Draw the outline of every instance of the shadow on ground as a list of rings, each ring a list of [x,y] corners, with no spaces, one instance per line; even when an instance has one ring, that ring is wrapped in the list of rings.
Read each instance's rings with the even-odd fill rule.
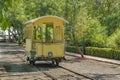
[[[13,63],[3,62],[1,63],[0,61],[0,65],[4,67],[7,72],[31,72],[44,71],[48,71],[49,69],[53,69],[58,68],[58,67],[52,64],[48,63],[40,63],[35,65],[31,65],[26,63],[20,63],[22,64],[18,63],[20,64],[15,63],[17,64]]]
[[[48,71],[49,69],[53,69],[57,68],[57,66],[50,64],[52,63],[46,63],[48,62],[44,63],[38,63],[35,65],[34,66],[27,63],[25,63],[25,61],[20,60],[22,61],[18,60],[21,59],[21,58],[17,56],[17,54],[24,55],[25,55],[25,51],[22,49],[18,47],[20,46],[14,45],[0,45],[0,48],[6,49],[2,51],[1,50],[0,54],[2,57],[0,59],[1,59],[0,64],[0,66],[3,66],[7,72],[31,72],[44,71]],[[14,56],[15,54],[15,58],[14,60]],[[17,60],[16,55],[18,58]],[[13,61],[16,60],[18,61]]]

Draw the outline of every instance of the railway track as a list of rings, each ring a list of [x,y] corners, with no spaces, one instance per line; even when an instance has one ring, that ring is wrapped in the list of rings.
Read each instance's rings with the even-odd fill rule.
[[[37,71],[36,72],[26,73],[18,73],[20,72],[16,73],[11,73],[13,74],[9,73],[5,73],[0,75],[0,77],[9,77],[18,79],[22,77],[24,77],[21,79],[27,79],[28,78],[29,79],[33,77],[35,77],[35,79],[39,79],[40,77],[40,80],[42,79],[43,80],[43,79],[48,80],[94,80],[94,79],[90,77],[76,72],[66,68],[60,65],[61,66],[56,66],[51,69],[45,70],[40,70],[42,69],[38,66],[34,66],[30,65],[33,67],[37,69]],[[22,60],[19,62],[27,64],[26,63],[26,61],[24,57],[24,54],[14,54],[16,55],[13,54],[16,58]],[[15,67],[13,66],[12,66],[13,68]]]
[[[90,77],[76,72],[66,68],[62,66],[58,66],[58,68],[56,65],[56,68],[51,69],[47,71],[43,71],[41,72],[47,76],[48,77],[52,79],[50,80],[94,80],[94,79]],[[24,60],[21,56],[17,55],[18,59],[19,58],[24,62],[25,62],[25,58]],[[37,68],[34,64],[33,66],[36,67],[40,72],[40,69],[37,65]]]
[[[44,73],[44,74],[51,78],[53,79],[51,80],[95,80],[87,76],[77,73],[73,71],[67,70],[69,69],[61,68],[53,71],[42,72]]]
[[[90,77],[76,72],[66,68],[62,66],[58,66],[60,67],[71,72],[75,74],[86,78],[90,80],[94,80],[94,79]]]

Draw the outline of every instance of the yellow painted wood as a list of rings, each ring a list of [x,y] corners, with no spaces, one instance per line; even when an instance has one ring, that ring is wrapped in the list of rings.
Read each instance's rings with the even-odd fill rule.
[[[27,25],[24,29],[25,37],[28,39],[32,39],[33,35],[33,26],[34,25],[31,24]]]
[[[43,57],[41,56],[45,57],[49,57],[48,54],[50,52],[54,53],[53,54],[52,58],[55,57],[53,58],[58,57],[63,57],[64,55],[64,24],[68,22],[63,19],[59,17],[55,16],[45,16],[43,17],[38,18],[28,21],[26,24],[26,26],[24,30],[26,38],[27,38],[26,41],[26,49],[27,51],[34,50],[36,51],[36,57]],[[34,33],[35,29],[34,31],[35,27],[34,29],[35,26],[43,28],[44,24],[46,24],[47,23],[53,23],[53,41],[50,43],[47,42],[46,44],[45,40],[41,39],[35,39],[35,35]]]
[[[43,49],[43,54],[45,57],[49,57],[48,54],[48,52],[52,52],[53,54],[52,58],[53,57],[63,57],[64,55],[64,44],[62,43],[56,43],[52,44],[44,44]]]
[[[29,52],[32,48],[32,40],[30,39],[26,39],[26,45],[25,50]]]
[[[36,50],[37,48],[37,53],[36,57],[39,57],[44,56],[45,57],[49,57],[48,54],[48,52],[52,52],[53,54],[52,58],[53,57],[63,57],[64,55],[64,44],[62,43],[55,43],[53,44],[49,43],[43,44],[43,47],[42,46],[42,44],[37,43],[39,44],[35,46],[37,47]],[[42,48],[43,50],[43,51],[42,53]]]
[[[43,52],[42,54],[42,43],[35,43],[36,45],[36,54],[37,52],[36,57],[38,57],[42,56]]]

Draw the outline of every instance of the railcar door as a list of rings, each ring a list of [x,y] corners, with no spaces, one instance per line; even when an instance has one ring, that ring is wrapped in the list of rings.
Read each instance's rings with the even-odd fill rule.
[[[41,27],[37,27],[33,30],[35,30],[34,35],[35,35],[34,39],[36,40],[35,46],[36,46],[37,55],[35,56],[40,57],[48,57],[49,56],[48,53],[44,52],[48,49],[45,48],[45,45],[52,45],[53,43],[53,34],[54,34],[53,30],[54,32],[53,27],[53,23],[44,23]]]

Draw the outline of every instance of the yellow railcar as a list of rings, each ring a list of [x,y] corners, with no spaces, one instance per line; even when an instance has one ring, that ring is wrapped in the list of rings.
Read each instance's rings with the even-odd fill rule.
[[[26,41],[26,45],[25,49],[26,51],[27,59],[30,63],[31,64],[35,64],[35,61],[42,60],[51,60],[53,64],[55,61],[56,65],[59,65],[59,63],[64,57],[64,24],[69,22],[64,19],[57,16],[53,16],[49,15],[51,16],[44,16],[34,19],[31,20],[26,22],[25,25],[24,32],[25,30]]]

